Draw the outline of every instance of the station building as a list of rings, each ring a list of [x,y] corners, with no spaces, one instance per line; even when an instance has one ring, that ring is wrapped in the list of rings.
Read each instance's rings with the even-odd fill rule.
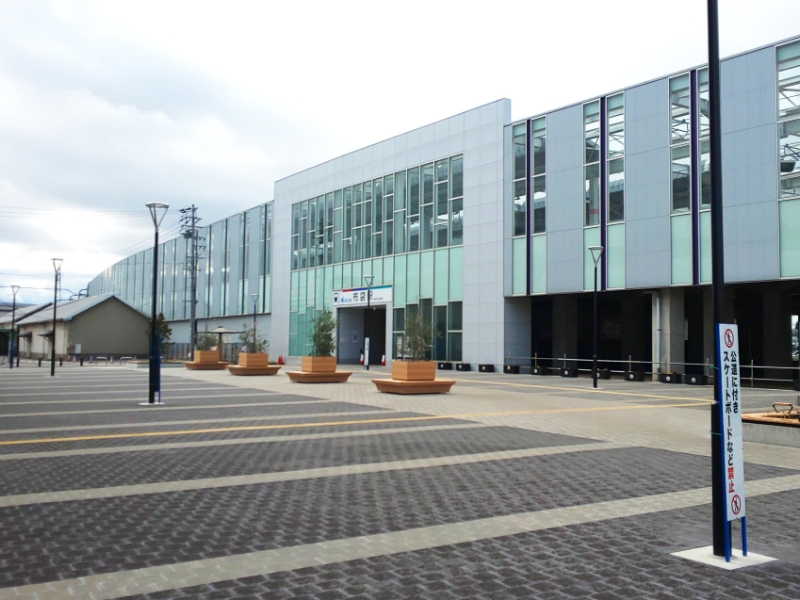
[[[592,297],[596,268],[589,247],[604,247],[598,264],[600,359],[611,369],[626,370],[626,360],[646,371],[702,372],[704,363],[712,359],[708,69],[700,66],[523,119],[511,120],[511,101],[502,99],[369,146],[276,181],[273,200],[202,228],[204,258],[199,262],[198,331],[224,325],[233,328],[251,322],[255,303],[259,331],[267,333],[270,354],[291,360],[310,351],[309,330],[314,316],[326,306],[336,312],[339,362],[357,362],[368,333],[372,363],[396,357],[406,317],[421,313],[434,330],[433,360],[530,367],[533,359],[546,366],[587,366],[592,353]],[[800,311],[800,37],[749,51],[721,61],[721,104],[726,296],[726,319],[739,323],[743,364],[792,366],[792,328]],[[189,239],[177,238],[160,244],[159,308],[172,323],[174,341],[188,341]],[[140,310],[150,312],[152,250],[125,258],[96,277],[88,286],[90,295],[115,293]],[[371,275],[370,311],[363,292]]]

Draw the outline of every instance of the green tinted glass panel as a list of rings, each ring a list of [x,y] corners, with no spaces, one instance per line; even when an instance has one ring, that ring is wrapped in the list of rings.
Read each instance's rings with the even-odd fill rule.
[[[394,267],[393,265],[394,257],[387,257],[383,259],[383,284],[392,284],[393,282]]]
[[[420,256],[420,297],[427,298],[432,298],[433,294],[433,283],[434,259],[433,252],[423,252]]]
[[[406,291],[406,303],[416,303],[419,298],[419,287],[420,257],[420,253],[413,253],[408,255],[407,256],[407,268]]]
[[[780,273],[782,277],[793,277],[800,276],[800,199],[780,202]]]
[[[321,309],[324,303],[324,274],[324,268],[317,268],[315,271],[315,290],[314,301],[309,303],[309,305]]]
[[[435,251],[434,262],[434,291],[433,296],[435,304],[445,304],[448,300],[448,258],[449,254],[447,249],[444,249]]]
[[[328,266],[324,268],[324,293],[322,307],[331,309],[332,305],[333,287],[334,282],[333,273],[333,267]]]
[[[607,232],[607,244],[608,248],[607,265],[607,288],[625,288],[625,224],[608,225]]]
[[[591,251],[588,249],[592,246],[600,246],[600,227],[592,227],[594,228],[584,229],[584,290],[594,290],[594,262]],[[598,264],[598,288],[600,288],[600,273]]]
[[[378,258],[372,260],[372,274],[374,275],[373,286],[383,285],[383,258]]]
[[[294,311],[298,310],[299,300],[299,272],[296,271],[291,273],[291,280],[290,303],[290,310]]]
[[[362,262],[357,262],[352,264],[352,273],[351,288],[359,288],[364,286],[364,283],[362,275]]]
[[[406,292],[406,265],[407,259],[406,255],[396,256],[394,263],[393,299],[395,306],[402,306],[405,304]]]
[[[335,265],[333,273],[333,289],[339,290],[343,288],[342,281],[342,265]]]
[[[449,300],[463,300],[463,247],[450,248],[449,267]]]
[[[347,289],[352,288],[352,263],[347,263],[342,266],[342,289]]]
[[[527,251],[526,244],[526,238],[513,238],[512,243],[512,294],[519,295],[524,295],[527,290],[527,275],[526,270],[527,266],[526,255]]]
[[[538,235],[531,238],[531,250],[532,254],[531,267],[531,288],[532,293],[546,293],[546,256],[547,248],[545,235]]]
[[[711,214],[708,210],[700,213],[699,218],[700,250],[700,283],[708,283],[712,281],[712,255],[711,232]]]
[[[672,284],[692,284],[692,238],[691,215],[682,215],[671,218],[671,249],[672,261],[671,265],[672,273]]]

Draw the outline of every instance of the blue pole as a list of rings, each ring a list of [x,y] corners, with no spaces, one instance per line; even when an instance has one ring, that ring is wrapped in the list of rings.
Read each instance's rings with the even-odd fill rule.
[[[746,517],[742,517],[741,521],[742,535],[742,550],[743,556],[747,556],[748,551],[747,548],[747,542],[746,521]]]

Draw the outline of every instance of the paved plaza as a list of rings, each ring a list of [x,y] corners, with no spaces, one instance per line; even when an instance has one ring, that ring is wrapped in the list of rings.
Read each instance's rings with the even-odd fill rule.
[[[800,596],[800,449],[745,443],[749,550],[776,560],[730,572],[670,555],[711,543],[709,420],[710,387],[603,381],[595,392],[589,379],[448,372],[458,382],[449,395],[407,397],[378,394],[369,379],[388,376],[387,369],[358,370],[347,384],[292,385],[286,376],[239,378],[220,372],[163,371],[163,407],[140,407],[147,396],[147,371],[123,367],[63,365],[51,379],[47,368],[24,363],[20,369],[0,371],[0,599],[143,598],[482,599],[750,598],[797,600]],[[745,388],[745,411],[771,406],[773,400],[795,401],[797,393]]]

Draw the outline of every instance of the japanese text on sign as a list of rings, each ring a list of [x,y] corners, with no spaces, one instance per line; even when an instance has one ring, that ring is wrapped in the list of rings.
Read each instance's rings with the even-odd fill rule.
[[[745,516],[745,500],[741,412],[739,347],[737,325],[719,324],[719,353],[718,359],[722,407],[722,432],[724,459],[726,513],[728,522]]]

